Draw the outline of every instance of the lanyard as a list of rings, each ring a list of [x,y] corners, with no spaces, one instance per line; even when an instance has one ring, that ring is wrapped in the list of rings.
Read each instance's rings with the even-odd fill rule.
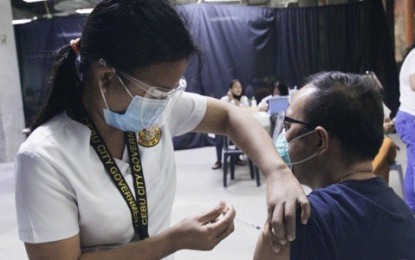
[[[91,131],[90,145],[92,146],[100,159],[112,181],[122,195],[130,210],[134,229],[140,240],[144,239],[149,237],[148,230],[148,212],[146,191],[143,171],[138,148],[136,136],[135,132],[125,132],[124,135],[130,162],[130,166],[133,176],[133,181],[136,199],[134,199],[133,195],[122,174],[110,153],[103,139],[93,123],[90,119],[86,111],[81,102],[78,102],[74,109],[75,119],[81,123],[89,127]]]

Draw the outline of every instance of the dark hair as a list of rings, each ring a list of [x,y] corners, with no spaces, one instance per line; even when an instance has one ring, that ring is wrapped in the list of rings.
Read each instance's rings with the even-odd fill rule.
[[[232,88],[235,83],[239,82],[242,88],[242,90],[241,94],[237,96],[233,94],[232,94],[234,98],[240,101],[241,98],[244,94],[244,87],[242,83],[239,79],[234,79],[229,83],[228,88],[230,90]]]
[[[242,83],[239,79],[234,79],[229,83],[228,88],[231,89],[235,83],[239,82],[242,87],[243,91],[244,89],[244,87]]]
[[[340,72],[324,72],[310,76],[306,84],[311,84],[319,91],[314,94],[315,98],[306,105],[305,113],[306,121],[313,125],[319,125],[324,127],[332,134],[337,137],[340,142],[346,161],[372,160],[378,152],[383,140],[383,113],[382,100],[380,92],[376,82],[369,75],[348,74]]]
[[[82,75],[86,74],[90,67],[92,62],[102,58],[110,66],[128,73],[133,70],[164,62],[171,62],[189,58],[192,54],[197,53],[197,49],[193,42],[182,18],[168,0],[105,0],[96,6],[85,22],[80,42],[80,57],[79,66],[75,65],[79,56],[68,46],[63,47],[58,53],[56,62],[53,68],[50,83],[50,93],[46,104],[33,125],[32,130],[62,111],[70,109],[82,91],[81,87]]]
[[[272,84],[273,87],[272,92],[273,95],[275,88],[277,88],[279,90],[280,96],[288,96],[289,94],[289,89],[287,85],[286,85],[282,82],[278,81],[274,81]]]

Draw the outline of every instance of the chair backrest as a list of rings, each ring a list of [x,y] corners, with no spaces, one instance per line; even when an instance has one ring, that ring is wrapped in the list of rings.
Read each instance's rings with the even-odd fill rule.
[[[287,96],[275,96],[277,97],[273,97],[268,100],[268,110],[267,112],[272,115],[277,114],[283,111],[286,111],[289,105],[289,97]]]

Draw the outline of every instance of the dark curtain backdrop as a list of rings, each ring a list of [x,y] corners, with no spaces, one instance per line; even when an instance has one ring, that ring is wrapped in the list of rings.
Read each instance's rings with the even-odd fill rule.
[[[40,19],[27,24],[15,25],[14,27],[20,74],[22,92],[23,98],[26,126],[30,126],[39,110],[46,100],[48,92],[47,83],[50,75],[51,67],[53,64],[55,52],[61,47],[69,43],[70,40],[80,37],[80,31],[85,17],[73,16],[71,17],[65,17],[50,19]]]
[[[202,51],[200,55],[192,57],[185,75],[188,81],[188,91],[218,98],[226,94],[229,82],[237,77],[245,86],[245,94],[249,97],[254,96],[259,100],[271,91],[268,83],[270,79],[277,79],[286,83],[291,87],[301,87],[304,78],[313,73],[324,70],[338,70],[348,72],[363,73],[367,70],[372,70],[377,74],[385,89],[384,98],[385,103],[392,111],[393,117],[399,106],[399,89],[398,72],[394,56],[393,46],[381,0],[368,0],[355,3],[317,7],[274,9],[276,8],[215,4],[191,4],[178,7],[179,11],[184,15],[195,41]],[[46,84],[52,62],[52,54],[60,47],[79,35],[84,18],[80,16],[60,17],[48,20],[38,20],[30,23],[15,26],[16,39],[24,98],[26,121],[28,126],[34,115],[45,100]],[[211,145],[213,141],[204,134],[187,134],[174,139],[175,149],[183,149]]]

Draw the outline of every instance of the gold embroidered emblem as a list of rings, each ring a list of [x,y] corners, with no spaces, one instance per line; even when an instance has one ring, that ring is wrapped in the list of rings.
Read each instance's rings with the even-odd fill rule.
[[[156,145],[160,142],[161,136],[161,132],[160,128],[155,128],[149,130],[145,129],[139,132],[137,137],[137,141],[141,146],[148,147],[152,147]]]

